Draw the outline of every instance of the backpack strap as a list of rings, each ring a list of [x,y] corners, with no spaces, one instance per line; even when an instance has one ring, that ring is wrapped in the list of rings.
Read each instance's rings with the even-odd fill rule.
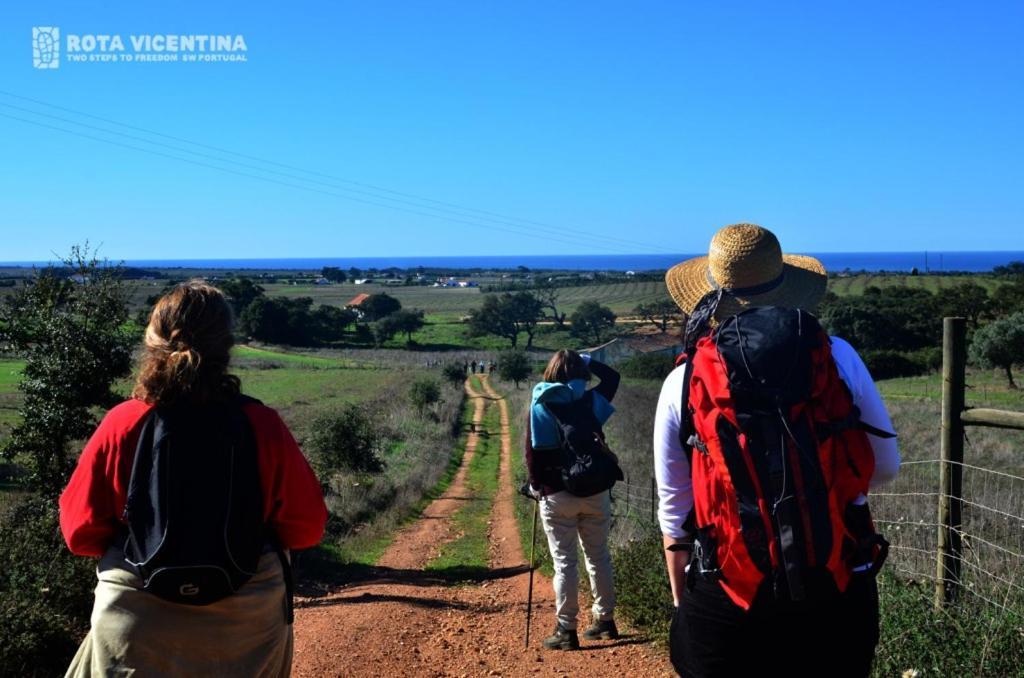
[[[286,592],[286,609],[285,613],[287,625],[291,625],[294,621],[294,579],[292,566],[287,554],[280,544],[275,540],[274,547],[280,561],[282,569]]]
[[[684,358],[683,375],[683,383],[681,395],[679,437],[681,446],[685,454],[689,469],[692,477],[692,458],[694,445],[704,446],[702,442],[697,439],[692,414],[689,407],[690,388],[693,372],[693,351],[688,351]],[[695,510],[692,506],[683,523],[682,528],[690,535],[694,535],[696,530]]]
[[[851,429],[862,430],[878,438],[889,439],[897,437],[895,433],[882,430],[861,420],[860,415],[860,409],[854,404],[846,417],[819,423],[815,425],[815,434],[819,442],[823,441]]]

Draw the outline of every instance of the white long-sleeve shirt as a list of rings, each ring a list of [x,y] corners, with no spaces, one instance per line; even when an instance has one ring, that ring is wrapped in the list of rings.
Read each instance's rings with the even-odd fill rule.
[[[659,497],[658,517],[662,533],[674,539],[688,536],[682,525],[693,505],[692,485],[689,464],[679,438],[681,419],[684,366],[680,365],[671,372],[663,384],[656,412],[654,428],[654,465]],[[850,389],[854,404],[859,408],[863,422],[883,431],[893,431],[891,420],[875,384],[857,352],[843,339],[832,337],[832,353],[840,376]],[[873,488],[894,479],[898,473],[900,456],[895,438],[881,438],[867,434],[875,456],[875,467],[871,482]]]

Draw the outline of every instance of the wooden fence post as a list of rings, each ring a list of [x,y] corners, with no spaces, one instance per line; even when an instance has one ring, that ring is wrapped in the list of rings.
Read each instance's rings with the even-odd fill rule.
[[[943,322],[943,367],[941,419],[940,473],[939,482],[935,606],[939,608],[955,600],[961,569],[962,485],[964,438],[964,427],[961,417],[965,405],[966,319],[946,317]]]

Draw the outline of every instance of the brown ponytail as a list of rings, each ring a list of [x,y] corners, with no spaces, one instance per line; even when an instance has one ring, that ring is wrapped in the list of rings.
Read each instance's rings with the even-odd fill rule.
[[[230,306],[220,290],[201,281],[193,280],[179,285],[159,299],[154,308],[145,332],[144,353],[141,359],[138,377],[133,392],[133,397],[155,404],[167,404],[186,398],[197,403],[229,399],[239,394],[240,384],[238,378],[227,373],[233,339],[233,319]]]
[[[588,366],[576,351],[561,349],[554,354],[547,365],[543,377],[545,382],[555,383],[553,382],[567,383],[575,379],[589,380],[591,375]]]

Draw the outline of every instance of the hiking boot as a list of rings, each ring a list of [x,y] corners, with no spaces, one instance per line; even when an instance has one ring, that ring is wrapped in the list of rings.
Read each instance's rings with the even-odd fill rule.
[[[584,639],[590,641],[602,639],[607,640],[614,640],[620,638],[614,620],[596,620],[583,634]]]
[[[580,646],[577,631],[575,630],[564,629],[560,624],[557,624],[554,631],[553,635],[543,640],[543,646],[548,649],[557,650],[578,650]]]

